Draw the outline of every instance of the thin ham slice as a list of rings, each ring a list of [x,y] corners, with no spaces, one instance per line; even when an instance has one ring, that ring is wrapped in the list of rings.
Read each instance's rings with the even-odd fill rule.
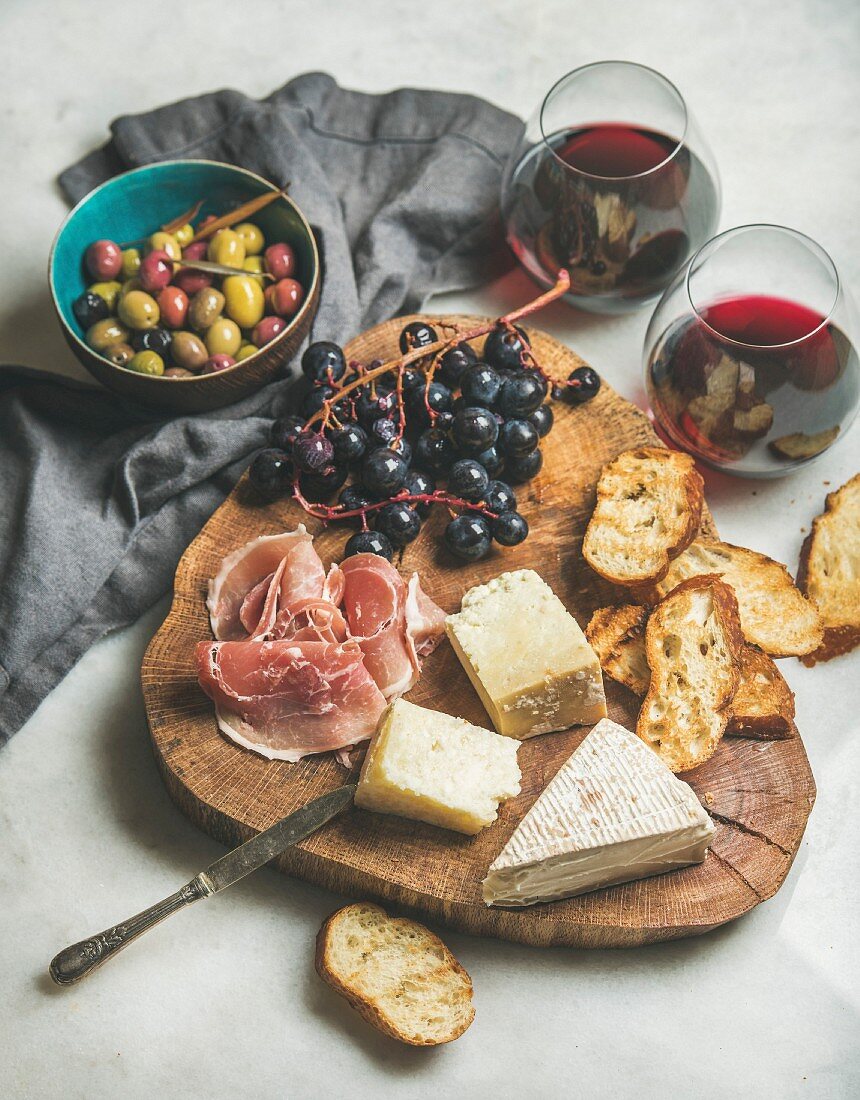
[[[247,640],[234,642],[200,642],[197,649],[198,680],[202,688],[215,702],[219,729],[229,738],[268,758],[295,762],[310,754],[347,748],[370,737],[387,702],[365,667],[360,647],[354,642],[332,643],[323,641],[295,640],[258,641]]]
[[[303,599],[322,597],[326,584],[325,570],[312,544],[312,537],[302,524],[293,531],[256,538],[225,558],[217,575],[210,583],[207,603],[213,632],[217,640],[237,640],[262,633],[260,626],[264,615]],[[276,588],[272,583],[277,574],[279,578]]]
[[[310,599],[299,602],[281,612],[276,621],[272,630],[272,637],[276,639],[309,640],[317,640],[335,643],[345,641],[347,637],[347,626],[343,615],[339,608],[325,599]]]
[[[343,608],[350,635],[362,649],[368,670],[387,699],[396,697],[413,688],[420,672],[420,652],[429,652],[441,636],[445,615],[420,589],[416,575],[410,599],[409,589],[396,569],[381,556],[369,554],[358,554],[345,560],[341,567],[345,578]]]

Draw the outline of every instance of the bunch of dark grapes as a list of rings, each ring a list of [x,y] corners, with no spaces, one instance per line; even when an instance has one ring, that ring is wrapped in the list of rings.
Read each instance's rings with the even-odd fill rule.
[[[399,400],[396,369],[360,385],[338,400],[339,389],[360,377],[363,368],[347,363],[342,350],[330,341],[311,344],[302,357],[302,370],[311,385],[301,402],[300,415],[284,417],[273,423],[270,448],[257,455],[250,468],[251,483],[269,500],[293,491],[296,484],[306,502],[337,501],[323,510],[327,518],[338,519],[341,512],[361,513],[344,519],[360,529],[349,538],[344,554],[371,552],[388,558],[415,539],[436,500],[456,513],[445,528],[444,541],[454,555],[470,562],[486,556],[493,542],[512,547],[526,540],[529,524],[519,512],[513,486],[529,481],[542,469],[541,441],[554,426],[547,379],[533,364],[524,330],[500,325],[487,334],[480,358],[465,341],[450,347],[437,359],[430,384],[424,370],[413,367],[403,370]],[[403,354],[438,342],[437,332],[423,321],[406,325],[399,340]],[[324,429],[304,426],[329,401],[333,417]],[[574,400],[589,399],[600,385],[596,374],[590,386],[578,387]]]

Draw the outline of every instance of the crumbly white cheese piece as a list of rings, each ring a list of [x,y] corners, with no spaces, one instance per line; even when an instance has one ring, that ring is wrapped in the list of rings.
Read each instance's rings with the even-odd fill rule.
[[[516,758],[519,746],[493,732],[475,726],[462,719],[432,711],[400,699],[391,704],[382,715],[362,768],[354,803],[363,808],[419,820],[472,835],[496,820],[499,802],[519,794],[521,774]]]
[[[540,576],[532,570],[520,570],[504,574],[465,593],[459,613],[447,617],[445,631],[499,733],[520,739],[597,721],[607,715],[600,663],[574,618]]]
[[[675,776],[658,756],[636,736],[608,719],[597,724],[548,785],[491,866],[483,885],[483,898],[488,905],[523,906],[577,895],[614,884],[651,876],[703,861],[713,833],[713,824],[690,786]]]

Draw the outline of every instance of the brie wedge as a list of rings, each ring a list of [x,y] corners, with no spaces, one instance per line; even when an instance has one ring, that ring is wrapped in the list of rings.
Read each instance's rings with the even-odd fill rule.
[[[486,584],[471,588],[463,598],[460,612],[446,618],[446,630],[453,647],[486,708],[497,731],[505,736],[522,739],[582,724],[591,724],[606,716],[605,698],[600,663],[574,618],[540,576],[532,570],[520,570],[500,575]]]
[[[643,741],[607,718],[598,723],[555,776],[517,828],[483,881],[483,898],[488,905],[523,906],[577,895],[610,885],[650,876],[703,861],[713,833],[713,824],[690,786],[676,777]]]
[[[472,835],[496,820],[499,802],[519,793],[521,775],[517,760],[519,745],[459,718],[426,709],[399,698],[383,712],[362,767],[354,804],[365,809],[411,818]]]

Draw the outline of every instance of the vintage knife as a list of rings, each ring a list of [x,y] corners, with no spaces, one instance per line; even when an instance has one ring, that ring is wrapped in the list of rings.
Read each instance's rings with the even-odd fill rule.
[[[170,915],[197,900],[208,897],[233,884],[264,865],[283,851],[311,834],[352,803],[356,788],[354,784],[348,784],[317,798],[219,859],[171,896],[124,922],[88,939],[65,948],[51,961],[49,970],[54,981],[62,985],[73,984],[109,959],[125,946]]]

